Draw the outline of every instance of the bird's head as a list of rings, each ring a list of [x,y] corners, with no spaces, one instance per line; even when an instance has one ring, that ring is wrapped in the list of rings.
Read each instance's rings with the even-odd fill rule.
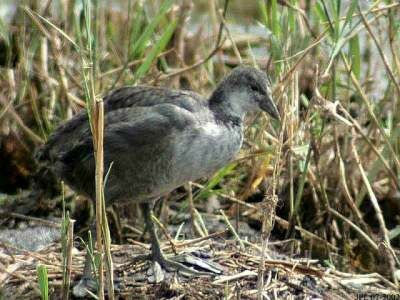
[[[270,83],[265,73],[252,67],[247,67],[242,66],[234,68],[231,73],[229,73],[218,86],[211,98],[211,101],[217,102],[224,102],[233,111],[231,112],[242,116],[247,112],[262,110],[268,113],[272,117],[279,120],[280,118],[279,112],[272,98]]]

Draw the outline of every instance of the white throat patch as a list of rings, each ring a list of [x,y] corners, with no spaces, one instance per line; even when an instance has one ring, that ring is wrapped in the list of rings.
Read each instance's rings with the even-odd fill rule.
[[[257,105],[253,99],[244,91],[234,91],[230,96],[230,102],[231,106],[234,111],[244,113],[253,111],[257,109]]]

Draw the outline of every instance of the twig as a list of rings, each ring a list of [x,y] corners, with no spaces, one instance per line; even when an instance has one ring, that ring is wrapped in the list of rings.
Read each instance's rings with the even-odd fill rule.
[[[37,145],[40,145],[44,143],[44,140],[36,134],[27,126],[26,126],[24,122],[18,114],[11,105],[9,105],[3,97],[4,96],[0,96],[0,103],[7,109],[8,109],[9,114],[20,127],[25,134]],[[3,114],[6,112],[4,111],[1,113]]]
[[[135,66],[143,62],[147,58],[141,58],[143,59],[134,60],[130,62],[129,61],[126,65],[114,68],[99,74],[99,78],[102,78],[124,70],[124,68],[131,67]],[[156,58],[159,58],[164,56],[174,51],[174,49],[170,49],[166,51],[160,53]]]
[[[258,290],[257,297],[258,300],[262,300],[263,298],[264,281],[265,263],[265,256],[268,240],[271,232],[274,225],[275,219],[275,208],[278,201],[277,191],[278,183],[278,177],[280,173],[281,169],[280,160],[281,157],[285,130],[284,130],[287,120],[286,115],[282,121],[280,134],[279,137],[279,143],[277,146],[277,152],[275,160],[274,169],[272,179],[272,185],[271,190],[269,195],[264,196],[262,204],[263,207],[262,212],[262,221],[261,238],[262,242],[261,249],[261,255],[260,262],[258,267],[257,290]]]
[[[339,249],[338,248],[322,238],[311,232],[307,230],[296,225],[294,229],[298,231],[305,236],[306,236],[311,239],[315,240],[326,245],[327,247],[333,251],[337,251]],[[214,191],[216,194],[234,203],[237,203],[246,207],[249,208],[259,211],[259,207],[236,198],[218,191]],[[286,220],[276,215],[275,216],[275,220],[278,225],[287,230],[289,227],[289,222]],[[194,182],[192,182],[192,185],[200,188],[204,188],[206,187],[202,185]]]
[[[103,206],[102,202],[104,201],[103,194],[103,185],[104,163],[103,141],[104,129],[104,105],[101,97],[96,103],[94,127],[96,130],[94,135],[95,147],[96,170],[95,171],[96,197],[96,247],[97,251],[100,256],[98,269],[99,279],[99,288],[98,295],[99,299],[104,299],[104,288],[103,245],[103,215],[102,217],[103,210]]]
[[[152,220],[160,227],[163,232],[163,233],[167,239],[170,244],[171,247],[175,255],[176,254],[177,254],[176,246],[171,236],[168,231],[162,223],[152,214]]]
[[[48,220],[42,219],[37,217],[29,216],[17,213],[9,212],[2,209],[0,209],[0,215],[2,215],[5,217],[12,217],[24,220],[31,221],[32,221],[43,224],[50,227],[60,228],[61,225],[58,223]]]
[[[221,208],[220,212],[224,219],[224,220],[232,234],[234,235],[236,240],[238,241],[240,245],[240,249],[243,250],[245,249],[244,243],[243,242],[237,233],[232,225],[229,221],[229,220]]]
[[[61,61],[61,50],[56,41],[55,40],[55,36],[51,34],[46,29],[39,20],[39,18],[44,21],[60,34],[62,35],[69,41],[77,48],[78,47],[68,35],[67,35],[60,29],[45,18],[34,12],[27,6],[22,6],[22,8],[42,33],[46,37],[50,43],[51,47],[51,51],[53,55],[56,67],[60,78],[60,82],[61,90],[67,100],[71,102],[68,91],[68,82],[65,75],[65,71]]]
[[[176,243],[175,246],[177,248],[185,247],[199,243],[203,241],[208,240],[213,238],[218,237],[223,235],[229,231],[230,230],[226,229],[225,230],[213,233],[206,236],[191,240],[186,241],[181,243]]]
[[[400,168],[400,162],[395,151],[394,150],[392,145],[385,131],[378,120],[375,114],[371,104],[363,90],[359,82],[356,77],[352,71],[350,64],[349,64],[347,59],[343,52],[340,53],[340,54],[343,61],[345,65],[347,72],[349,72],[351,80],[356,89],[360,95],[367,109],[368,113],[376,127],[377,127],[385,142],[387,144],[388,148],[392,155],[394,161],[399,168]]]
[[[391,248],[390,238],[389,237],[388,232],[382,212],[379,206],[378,201],[369,182],[368,178],[361,163],[361,161],[354,143],[354,137],[351,141],[351,146],[354,157],[356,161],[357,166],[358,166],[363,179],[364,183],[367,188],[369,195],[370,200],[376,214],[383,239],[386,244],[386,247]],[[395,273],[396,271],[394,262],[391,253],[394,253],[393,249],[388,257],[387,255],[388,262],[390,266],[392,274],[392,279],[397,286],[398,282],[397,277]],[[352,136],[356,136],[355,135],[354,129]]]
[[[196,230],[197,232],[197,227],[193,224],[195,224],[195,209],[193,201],[193,195],[192,191],[191,182],[188,182],[186,186],[186,188],[188,195],[189,210],[190,216],[190,221],[192,233],[193,235]],[[199,232],[198,232],[198,233],[202,234]]]
[[[377,39],[363,13],[361,10],[360,6],[358,3],[358,8],[359,14],[361,17],[363,23],[369,34],[372,38],[377,48],[385,67],[387,72],[389,75],[397,91],[397,100],[400,96],[400,86],[391,68],[390,67],[386,57],[381,46],[380,45]]]
[[[173,72],[163,75],[153,80],[150,84],[151,84],[158,80],[164,80],[168,78],[176,76],[194,69],[204,64],[209,60],[221,49],[223,45],[225,40],[223,39],[222,38],[222,34],[224,27],[224,23],[221,21],[220,25],[217,39],[215,47],[211,51],[206,57],[195,63],[187,67],[182,68]],[[225,0],[224,7],[223,16],[225,18],[229,3],[229,0]]]
[[[334,215],[342,220],[353,228],[376,252],[379,249],[377,244],[361,229],[350,220],[335,210],[331,208],[329,208],[329,211]]]
[[[66,259],[65,272],[65,276],[63,279],[63,297],[62,299],[68,300],[69,296],[69,291],[71,278],[72,266],[72,255],[73,243],[74,239],[73,237],[74,227],[74,223],[75,221],[68,218],[67,239]]]

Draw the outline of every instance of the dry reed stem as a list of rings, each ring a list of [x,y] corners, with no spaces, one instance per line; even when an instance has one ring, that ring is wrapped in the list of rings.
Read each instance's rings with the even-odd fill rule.
[[[222,37],[224,26],[223,22],[221,22],[219,28],[218,35],[215,46],[209,53],[206,57],[191,65],[172,72],[171,73],[160,76],[149,83],[152,84],[159,80],[161,81],[171,77],[177,76],[194,69],[206,63],[207,62],[222,48],[225,41]],[[225,0],[224,3],[224,9],[222,15],[224,17],[225,17],[229,4],[229,0]]]
[[[217,10],[218,15],[224,27],[228,37],[232,44],[232,48],[235,55],[239,62],[239,64],[241,64],[243,63],[243,59],[242,58],[235,41],[233,38],[231,33],[226,23],[226,21],[221,11]]]
[[[103,219],[103,229],[102,233],[104,238],[104,251],[105,253],[107,272],[106,271],[108,299],[112,300],[115,298],[114,293],[114,268],[111,253],[111,240],[109,227],[108,223],[107,212],[105,205],[104,192],[103,195],[103,199],[102,203],[103,209],[102,215]]]
[[[65,277],[63,281],[63,292],[62,299],[68,300],[69,299],[71,275],[72,269],[72,253],[74,238],[74,220],[68,219],[67,238],[66,260],[65,273]]]
[[[151,216],[153,221],[160,227],[164,235],[167,239],[170,244],[171,247],[175,255],[176,254],[177,254],[176,246],[173,240],[173,239],[166,228],[165,227],[154,215],[153,213]]]
[[[230,222],[228,218],[222,209],[219,210],[220,213],[223,217],[224,221],[233,235],[238,242],[240,246],[240,249],[243,251],[245,248],[244,244],[242,240],[236,231],[234,227]]]
[[[372,120],[375,125],[376,126],[388,147],[388,148],[392,155],[393,159],[399,169],[400,167],[400,162],[395,151],[384,130],[380,124],[374,112],[370,102],[368,98],[361,87],[361,85],[355,75],[351,68],[350,64],[349,64],[347,59],[343,53],[341,51],[341,56],[344,63],[347,71],[350,75],[351,80],[356,89],[360,95],[367,109],[368,113]]]
[[[331,208],[329,208],[329,211],[334,215],[342,220],[353,228],[366,242],[370,245],[372,249],[376,252],[379,250],[378,246],[363,230],[356,225],[350,220],[335,210]]]
[[[310,239],[315,240],[322,243],[327,246],[327,248],[331,249],[333,251],[338,251],[338,248],[329,242],[309,231],[296,225],[294,229],[298,231],[302,234]],[[242,205],[242,206],[259,211],[258,207],[252,204],[248,203],[236,198],[218,191],[215,191],[216,194],[231,202]],[[278,225],[287,230],[289,227],[289,222],[286,220],[276,215],[275,216],[275,220]],[[201,188],[206,188],[203,185],[193,182],[192,185]]]
[[[358,223],[362,226],[363,230],[367,231],[367,235],[371,236],[371,230],[363,219],[363,217],[352,196],[351,195],[347,182],[345,166],[340,149],[337,135],[336,126],[334,126],[335,148],[339,163],[338,162],[340,181],[340,186],[343,193],[348,206],[353,213]]]
[[[8,103],[7,102],[1,94],[0,97],[0,104],[2,104],[5,109],[0,115],[4,115],[7,111],[8,112],[10,117],[18,124],[21,129],[32,142],[37,145],[40,145],[44,143],[44,140],[35,133],[26,125],[22,119],[14,109],[12,105],[12,102]]]
[[[373,151],[378,157],[383,164],[388,173],[391,177],[394,184],[398,187],[400,187],[397,181],[397,177],[387,161],[371,140],[363,131],[360,125],[342,105],[338,102],[331,102],[324,98],[320,93],[318,89],[316,89],[315,94],[318,105],[322,106],[324,110],[328,112],[334,117],[346,125],[356,129],[357,131],[369,145]],[[342,112],[346,117],[341,116],[338,112],[339,107],[341,114]]]
[[[19,213],[9,212],[2,209],[0,209],[0,216],[3,215],[5,216],[3,217],[11,217],[21,219],[21,220],[32,221],[51,227],[60,228],[61,226],[59,223],[52,221],[36,217],[25,215]]]
[[[199,228],[195,226],[195,219],[196,221],[195,214],[195,208],[193,200],[193,196],[191,182],[189,182],[185,185],[188,195],[188,202],[190,217],[191,229],[193,234],[197,231],[197,233],[201,235],[201,234],[197,229]]]
[[[369,24],[367,20],[361,10],[360,6],[358,5],[359,14],[361,17],[363,23],[369,34],[372,38],[377,48],[385,67],[388,74],[389,74],[390,78],[396,89],[397,93],[397,98],[399,98],[400,96],[400,86],[391,68],[390,67],[386,57],[383,50],[378,41]]]
[[[103,141],[104,135],[104,104],[101,98],[95,102],[95,106],[93,122],[93,128],[97,128],[93,133],[95,148],[95,158],[96,162],[95,173],[96,195],[96,249],[99,256],[98,277],[99,284],[98,297],[100,300],[104,299],[104,277],[103,254],[103,217],[102,215],[103,211],[102,206],[103,200],[103,185],[104,163]],[[93,101],[95,98],[93,94]]]
[[[70,103],[72,106],[73,102],[72,99],[70,99],[68,91],[68,82],[65,75],[65,71],[61,61],[62,61],[61,56],[61,50],[57,42],[56,43],[56,38],[55,34],[51,34],[41,23],[38,18],[39,17],[44,20],[50,24],[52,23],[35,12],[33,12],[30,8],[26,6],[22,6],[22,8],[26,13],[41,32],[47,39],[50,43],[50,47],[54,60],[56,68],[58,72],[61,89],[62,92],[65,97]],[[52,28],[56,28],[54,24]],[[73,41],[69,38],[68,39],[69,41]],[[65,34],[64,37],[68,37]]]
[[[99,79],[103,78],[104,77],[112,75],[112,74],[120,72],[124,70],[124,68],[133,67],[142,63],[147,59],[145,58],[141,58],[143,59],[139,59],[131,61],[126,64],[126,66],[122,66],[111,69],[99,74]],[[168,54],[169,54],[174,51],[174,49],[170,49],[163,52],[162,52],[156,57],[157,59],[165,56]]]
[[[262,240],[260,261],[258,266],[257,283],[257,291],[258,289],[257,298],[259,300],[263,299],[264,280],[265,262],[265,258],[268,240],[272,229],[274,225],[276,215],[275,212],[276,205],[278,201],[277,190],[279,181],[278,177],[281,171],[281,167],[280,160],[282,152],[282,149],[284,142],[285,129],[287,125],[287,116],[285,113],[282,121],[280,133],[279,138],[279,143],[277,146],[277,155],[276,153],[274,168],[270,193],[269,196],[265,195],[261,204],[262,206],[262,217],[261,240]]]
[[[353,128],[353,137],[351,140],[351,146],[352,152],[356,161],[356,163],[360,171],[364,183],[367,188],[370,200],[375,212],[379,225],[382,237],[388,248],[391,249],[391,245],[390,240],[384,218],[377,199],[368,179],[368,177],[362,165],[361,161],[354,143],[355,143],[354,139],[355,135],[355,131]],[[395,268],[395,264],[391,253],[394,253],[392,249],[391,252],[386,258],[387,258],[390,268],[391,268],[392,278],[395,284],[398,285],[397,277],[395,273],[396,269]]]

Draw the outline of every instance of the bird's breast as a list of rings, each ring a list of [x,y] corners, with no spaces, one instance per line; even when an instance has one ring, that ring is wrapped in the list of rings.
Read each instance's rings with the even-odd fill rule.
[[[212,123],[206,123],[182,136],[176,141],[172,165],[172,175],[182,183],[194,180],[211,175],[231,161],[236,155],[241,148],[243,137],[242,128],[234,128]]]

